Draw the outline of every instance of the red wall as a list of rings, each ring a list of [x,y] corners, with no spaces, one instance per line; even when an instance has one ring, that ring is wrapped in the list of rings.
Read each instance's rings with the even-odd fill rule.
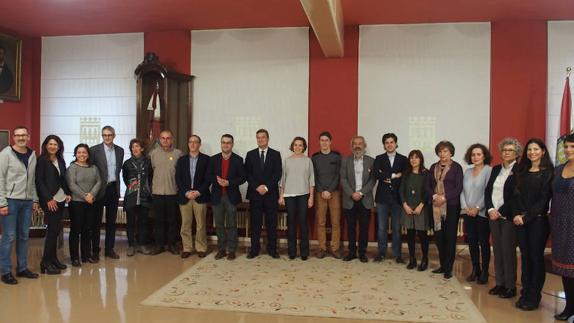
[[[341,58],[325,58],[314,33],[310,28],[309,81],[309,132],[308,137],[310,154],[320,150],[318,142],[318,135],[325,130],[330,131],[333,137],[333,149],[338,151],[345,155],[350,154],[350,138],[357,134],[358,110],[358,54],[359,32],[358,26],[347,26],[344,31],[345,47],[345,56]]]
[[[491,42],[491,109],[490,146],[496,158],[499,159],[498,142],[505,137],[510,136],[515,137],[524,143],[531,137],[545,138],[546,124],[547,78],[547,21],[525,21],[523,22],[495,22],[491,24],[492,29]]]
[[[0,104],[0,130],[12,130],[15,126],[22,125],[28,127],[31,132],[31,139],[30,146],[38,151],[40,139],[40,95],[41,73],[41,38],[22,38],[22,71],[21,94],[21,101],[6,101]]]
[[[182,73],[187,74],[191,74],[191,35],[189,30],[175,30],[177,31],[154,32],[148,32],[144,33],[144,52],[155,52],[159,57],[161,62],[170,69]]]

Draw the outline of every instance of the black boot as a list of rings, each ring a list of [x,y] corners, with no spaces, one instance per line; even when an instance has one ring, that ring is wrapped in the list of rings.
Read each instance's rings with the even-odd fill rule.
[[[407,266],[407,269],[411,270],[415,268],[416,268],[417,264],[416,257],[411,256],[409,259],[409,262]]]
[[[52,275],[56,275],[61,273],[61,270],[51,263],[48,263],[42,262],[40,268],[41,266],[41,273],[44,274]]]
[[[471,273],[466,279],[467,282],[472,282],[476,281],[479,277],[480,275],[480,271],[477,266],[473,266],[473,269]]]
[[[61,269],[59,270],[63,270],[67,269],[67,266],[63,264],[56,258],[52,261],[52,262],[56,268]]]
[[[417,271],[425,271],[428,267],[428,256],[423,256],[423,259],[422,257],[421,262],[417,269]]]

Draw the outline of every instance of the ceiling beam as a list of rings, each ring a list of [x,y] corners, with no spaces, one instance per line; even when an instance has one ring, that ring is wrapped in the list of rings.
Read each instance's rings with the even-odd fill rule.
[[[344,57],[344,26],[341,0],[300,0],[302,6],[317,38],[324,54],[327,57]]]

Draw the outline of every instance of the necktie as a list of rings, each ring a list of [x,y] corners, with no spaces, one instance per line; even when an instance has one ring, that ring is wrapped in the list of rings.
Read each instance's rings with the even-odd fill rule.
[[[262,170],[264,169],[265,157],[263,149],[260,154],[260,166]]]

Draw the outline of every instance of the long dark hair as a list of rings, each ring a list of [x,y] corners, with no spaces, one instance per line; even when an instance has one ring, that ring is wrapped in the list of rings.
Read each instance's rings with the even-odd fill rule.
[[[408,159],[407,166],[405,173],[405,175],[409,175],[413,173],[413,169],[410,160],[413,156],[417,156],[420,160],[419,170],[419,174],[423,173],[426,169],[424,163],[424,157],[422,151],[415,149],[416,150],[411,150],[408,155]]]
[[[45,157],[47,159],[51,159],[48,157],[50,157],[49,153],[47,150],[47,146],[50,140],[55,140],[58,145],[58,151],[56,152],[56,156],[57,160],[63,160],[64,145],[63,142],[60,137],[56,135],[50,134],[44,140],[41,146],[41,156]]]
[[[537,138],[530,138],[525,146],[519,166],[519,173],[527,173],[532,166],[532,162],[528,158],[528,146],[531,144],[535,144],[539,146],[544,153],[541,158],[540,165],[540,170],[547,170],[552,171],[554,167],[549,155],[547,148],[545,144],[541,139]]]
[[[76,154],[77,154],[78,149],[83,148],[85,148],[88,154],[88,159],[87,157],[86,163],[89,165],[91,165],[90,154],[90,150],[88,145],[84,143],[79,143],[74,149],[74,156],[75,158],[73,162],[76,162],[77,160]]]

